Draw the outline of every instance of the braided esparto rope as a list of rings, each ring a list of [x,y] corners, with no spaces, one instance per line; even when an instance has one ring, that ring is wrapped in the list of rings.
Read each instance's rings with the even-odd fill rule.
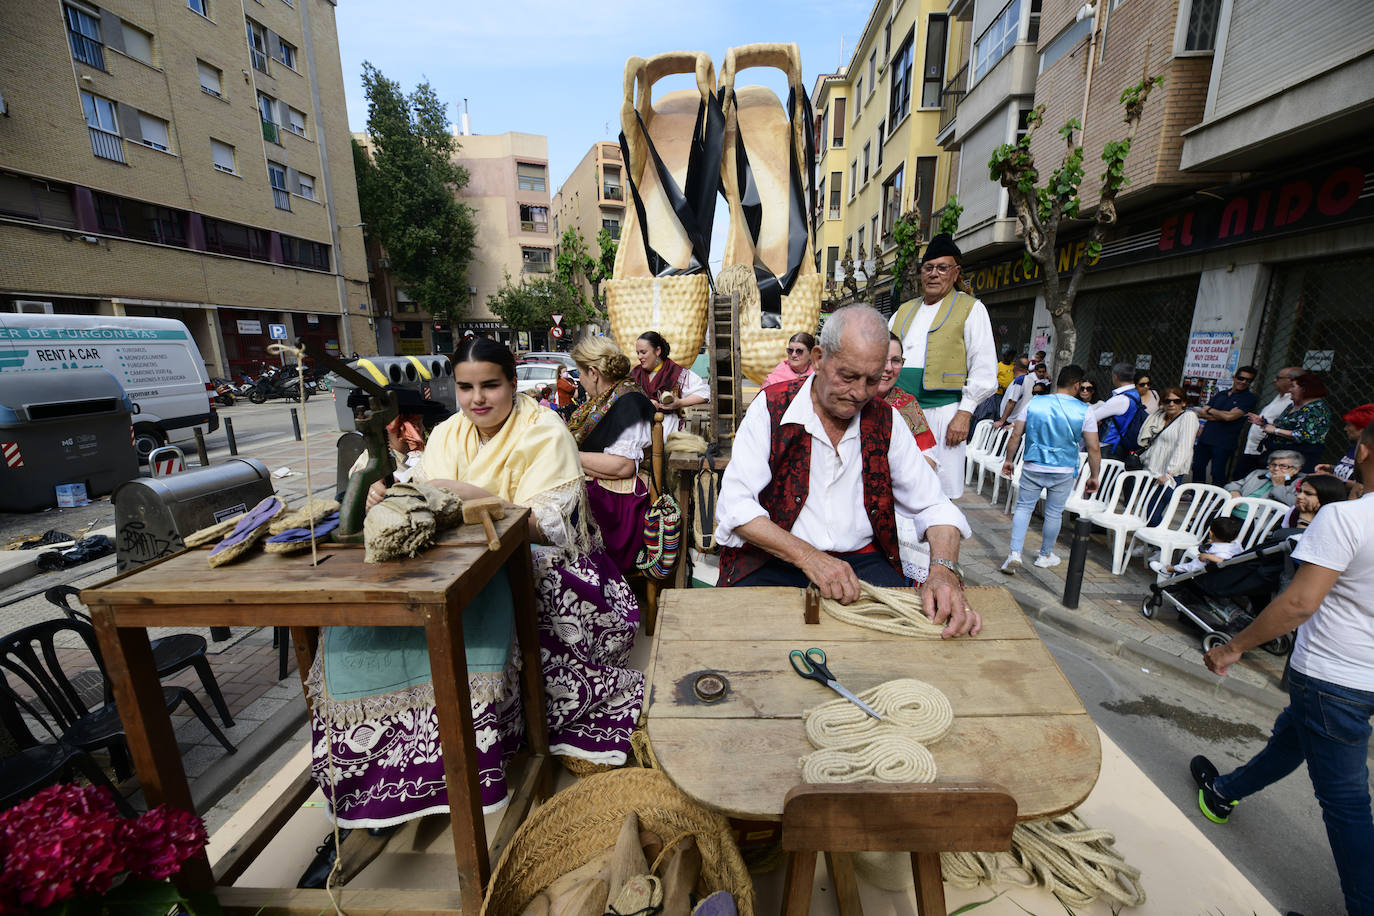
[[[879,685],[858,695],[882,717],[881,721],[873,719],[846,698],[825,703],[803,714],[808,739],[817,749],[847,746],[887,734],[895,734],[923,743],[933,743],[943,737],[952,725],[953,713],[947,697],[936,687],[916,679],[897,679]]]
[[[805,783],[848,783],[866,781],[897,783],[932,782],[936,775],[935,761],[929,750],[917,740],[892,731],[870,737],[850,745],[822,748],[800,759]]]
[[[821,598],[821,608],[829,615],[842,622],[896,635],[924,638],[939,638],[944,627],[931,621],[923,612],[920,595],[910,588],[882,588],[861,581],[860,599],[849,605],[843,605],[833,599]]]

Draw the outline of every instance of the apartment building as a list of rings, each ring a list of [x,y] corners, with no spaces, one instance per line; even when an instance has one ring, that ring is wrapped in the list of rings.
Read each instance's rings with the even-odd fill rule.
[[[913,207],[922,213],[922,231],[930,236],[936,189],[950,166],[936,142],[950,41],[950,19],[941,0],[879,0],[871,11],[849,61],[840,73],[818,77],[812,98],[817,120],[817,264],[843,302],[843,261],[847,253],[853,260],[862,298],[889,312],[899,304],[890,302],[890,276],[877,276],[871,290],[866,281],[878,253],[889,269],[893,261],[892,224]]]
[[[453,322],[437,319],[412,299],[391,269],[385,250],[370,239],[368,251],[369,278],[378,314],[378,348],[383,355],[407,355],[450,352],[466,332],[480,333],[522,350],[530,347],[488,309],[487,297],[500,289],[508,272],[513,283],[530,276],[552,273],[556,237],[551,227],[546,137],[515,132],[493,135],[471,134],[466,113],[453,131],[460,148],[453,159],[470,173],[467,185],[458,191],[459,200],[473,208],[477,242],[467,271],[469,286],[461,304],[465,317]],[[367,137],[359,133],[355,138],[366,145]]]
[[[278,359],[268,354],[268,324],[286,324],[290,335],[314,339],[334,352],[375,352],[375,347],[333,5],[329,0],[267,0],[245,4],[205,0],[40,0],[12,5],[0,22],[5,61],[0,70],[0,251],[0,310],[174,317],[187,323],[213,375],[239,373]]]
[[[1368,378],[1374,365],[1374,317],[1363,289],[1374,262],[1374,93],[1374,18],[1358,0],[1326,0],[1298,7],[1275,0],[1097,0],[1044,0],[1038,11],[1034,103],[1046,105],[1045,127],[1032,146],[1045,172],[1059,163],[1064,145],[1054,131],[1071,117],[1084,118],[1085,216],[1097,205],[1103,143],[1122,136],[1120,92],[1150,74],[1165,79],[1151,95],[1126,166],[1129,183],[1118,198],[1119,221],[1097,262],[1090,264],[1074,311],[1079,343],[1074,358],[1105,382],[1110,364],[1124,360],[1150,372],[1157,385],[1186,382],[1205,394],[1226,383],[1237,364],[1257,363],[1263,376],[1287,364],[1325,373],[1338,413],[1369,400]],[[983,206],[981,220],[965,211],[961,235],[970,280],[1013,346],[1034,349],[1051,341],[1053,327],[1039,290],[1039,277],[1021,274],[1019,238],[1003,243],[1001,214]],[[964,192],[986,182],[989,151],[963,133],[979,84],[971,83],[956,106],[948,134],[963,139],[957,188],[966,207],[979,198]],[[1085,221],[1061,235],[1059,268],[1064,275],[1084,256]],[[1336,433],[1329,445],[1333,454],[1347,447]],[[979,37],[975,26],[969,40],[976,61]]]

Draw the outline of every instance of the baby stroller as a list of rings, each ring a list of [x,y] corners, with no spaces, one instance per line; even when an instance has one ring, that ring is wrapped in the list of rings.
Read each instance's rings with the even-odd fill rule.
[[[1203,631],[1202,645],[1204,652],[1225,643],[1251,623],[1281,588],[1288,556],[1295,543],[1289,536],[1297,532],[1279,528],[1266,541],[1226,561],[1207,564],[1205,569],[1167,577],[1149,586],[1151,594],[1142,601],[1141,612],[1146,618],[1153,618],[1158,608],[1166,603]],[[1294,634],[1288,633],[1262,645],[1263,649],[1277,656],[1286,655],[1293,648]]]

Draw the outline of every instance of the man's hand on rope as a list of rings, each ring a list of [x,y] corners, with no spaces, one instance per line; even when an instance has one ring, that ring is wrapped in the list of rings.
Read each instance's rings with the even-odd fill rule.
[[[833,599],[844,605],[850,604],[860,597],[860,582],[852,567],[847,563],[825,552],[813,548],[802,559],[798,565],[812,583],[816,585],[822,597]]]
[[[933,622],[947,624],[941,634],[943,639],[965,635],[977,635],[981,630],[981,617],[968,606],[963,590],[953,572],[943,566],[931,564],[926,582],[920,588],[923,610]]]

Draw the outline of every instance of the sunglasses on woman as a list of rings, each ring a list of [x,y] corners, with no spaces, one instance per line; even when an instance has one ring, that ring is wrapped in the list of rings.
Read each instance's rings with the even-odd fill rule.
[[[1162,403],[1176,403],[1180,404],[1184,403],[1183,399],[1177,398],[1164,398]]]
[[[788,355],[796,356],[805,354],[807,352],[805,348],[799,347],[794,348],[789,346],[786,351]]]

